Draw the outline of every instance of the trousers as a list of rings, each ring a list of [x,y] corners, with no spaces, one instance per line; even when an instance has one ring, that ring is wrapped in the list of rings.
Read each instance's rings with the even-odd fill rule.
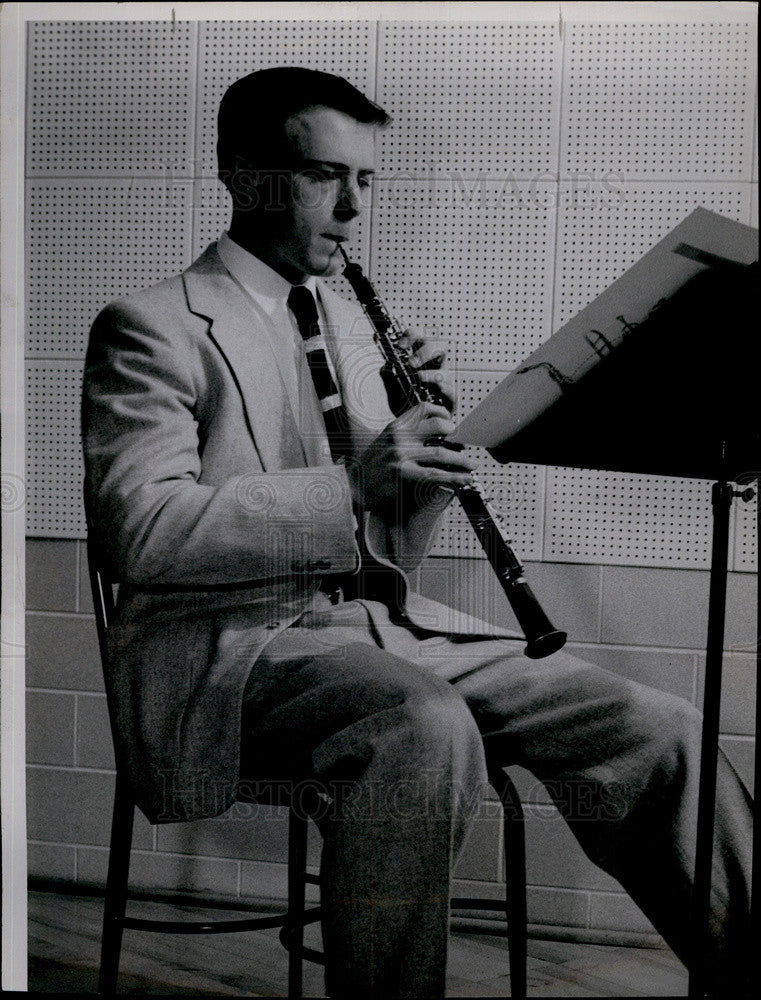
[[[325,807],[316,819],[322,835],[321,896],[326,991],[329,996],[444,997],[451,872],[487,781],[487,768],[520,764],[541,780],[587,856],[620,883],[684,962],[688,957],[690,896],[694,869],[701,717],[689,702],[624,678],[561,652],[541,660],[527,660],[518,640],[437,636],[392,622],[383,606],[357,600],[333,607],[326,600],[273,640],[253,667],[243,699],[243,773],[317,781]],[[717,995],[742,995],[750,951],[751,800],[728,761],[720,754],[711,913],[711,972]]]

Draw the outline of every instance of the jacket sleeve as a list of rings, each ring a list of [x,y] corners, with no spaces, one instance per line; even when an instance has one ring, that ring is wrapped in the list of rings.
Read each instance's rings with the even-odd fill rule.
[[[189,331],[176,323],[159,322],[146,303],[130,300],[107,307],[94,322],[85,363],[82,414],[86,505],[89,521],[115,579],[138,585],[222,585],[355,571],[357,560],[349,483],[344,469],[338,466],[262,471],[252,443],[249,463],[231,461],[230,474],[218,482],[206,481],[202,458],[204,443],[200,410],[211,405],[218,387],[202,383],[209,378]]]

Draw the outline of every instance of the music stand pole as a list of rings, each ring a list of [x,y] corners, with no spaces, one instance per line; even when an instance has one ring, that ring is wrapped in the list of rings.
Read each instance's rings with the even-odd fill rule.
[[[728,568],[729,538],[729,517],[734,488],[725,479],[714,483],[712,489],[713,527],[704,690],[703,720],[697,830],[695,875],[693,891],[691,940],[693,951],[689,972],[689,998],[703,998],[706,993],[706,962],[709,955],[709,929],[714,820],[716,796],[721,690]]]
[[[759,749],[759,727],[761,723],[761,474],[756,482],[757,522],[757,555],[756,560],[757,582],[756,655],[756,696],[754,770],[754,803],[758,803],[761,795],[761,770],[758,759]],[[761,860],[761,847],[758,824],[754,821],[752,859],[752,888],[758,887],[759,867]],[[751,940],[761,941],[761,921],[759,917],[759,908],[755,901],[755,893],[751,897]],[[758,963],[754,963],[754,980],[758,989],[759,976]]]

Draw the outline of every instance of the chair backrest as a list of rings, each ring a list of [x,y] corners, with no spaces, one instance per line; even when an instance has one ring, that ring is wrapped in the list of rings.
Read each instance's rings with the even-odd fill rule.
[[[115,604],[112,587],[101,567],[97,545],[92,532],[88,532],[87,543],[87,556],[90,581],[101,657],[105,666],[106,659],[106,633],[115,616]]]

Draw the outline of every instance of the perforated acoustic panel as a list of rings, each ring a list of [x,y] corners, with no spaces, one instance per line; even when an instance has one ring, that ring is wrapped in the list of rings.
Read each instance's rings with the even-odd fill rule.
[[[442,23],[418,22],[381,23],[379,43],[379,103],[391,113],[396,123],[382,133],[381,172],[392,177],[409,171],[414,177],[429,176],[539,177],[556,168],[561,47],[557,24]]]
[[[188,223],[189,187],[157,180],[70,180],[50,179],[29,182],[27,230],[28,306],[28,353],[33,356],[81,356],[84,352],[88,333],[96,313],[113,299],[148,286],[182,269],[189,261],[190,236]]]
[[[480,464],[475,475],[493,502],[494,510],[501,516],[503,528],[524,559],[541,559],[545,469],[537,466],[521,464],[499,465],[484,451],[474,449],[471,454]],[[456,500],[449,506],[442,519],[441,527],[431,551],[433,555],[453,555],[484,558],[483,551],[459,504]],[[458,394],[458,413],[466,414],[503,379],[505,373],[492,372],[460,371],[456,379]]]
[[[745,23],[651,23],[569,24],[566,35],[561,152],[561,171],[600,177],[612,171],[629,179],[685,179],[750,180],[753,128],[753,99],[756,75],[755,28],[752,14]]]
[[[573,469],[549,469],[547,489],[547,515],[544,558],[559,561],[704,568],[710,562],[711,518],[710,484],[700,480],[673,480],[666,477],[616,474]]]
[[[631,565],[707,567],[710,560],[711,516],[709,483],[691,480],[557,469],[552,470],[548,481],[548,517],[545,536],[544,558],[572,561],[616,562]],[[609,285],[691,211],[697,204],[741,221],[749,221],[749,185],[728,184],[601,182],[561,182],[554,329],[559,327]],[[600,413],[600,420],[637,421],[636,413]]]
[[[640,183],[612,181],[601,183],[582,181],[561,183],[559,221],[559,253],[556,275],[555,313],[553,329],[557,329],[590,302],[699,205],[742,222],[750,222],[750,193],[748,184]]]
[[[195,43],[195,26],[186,22],[53,21],[29,23],[27,169],[32,176],[80,173],[162,175],[169,169],[188,171],[192,155],[192,123]]]
[[[27,476],[29,483],[27,494],[28,529],[32,534],[65,538],[85,536],[85,528],[82,495],[83,464],[82,460],[79,412],[82,376],[82,364],[75,362],[38,361],[28,363],[26,369],[27,414],[26,433]]]
[[[228,86],[241,77],[255,70],[278,66],[299,66],[331,72],[343,76],[370,97],[374,96],[376,25],[365,21],[266,21],[251,20],[208,22],[200,24],[196,175],[200,171],[206,175],[216,176],[216,117],[220,99]]]
[[[507,370],[517,364],[549,335],[555,228],[555,199],[553,186],[528,182],[485,180],[451,180],[432,183],[402,179],[379,181],[373,230],[373,271],[401,320],[423,332],[440,335],[449,341],[451,357],[458,367]]]
[[[755,498],[748,502],[734,501],[736,528],[734,539],[734,547],[733,569],[754,572],[758,571],[758,500]],[[755,484],[751,484],[757,491],[759,487],[758,478]]]
[[[542,523],[544,488],[544,470],[536,466],[515,464],[503,467],[499,466],[485,454],[479,456],[481,462],[476,477],[501,520],[502,527],[521,558],[536,560],[542,558]],[[483,551],[459,504],[455,499],[444,513],[430,555],[485,558]]]
[[[751,208],[751,144],[753,101],[753,28],[745,25],[567,25],[562,59],[558,25],[261,21],[199,23],[40,22],[29,25],[28,101],[29,532],[68,538],[82,534],[78,414],[81,358],[92,317],[108,301],[178,272],[227,226],[229,199],[216,180],[214,120],[220,95],[231,81],[263,65],[305,65],[341,73],[389,110],[395,121],[383,134],[372,222],[362,227],[352,255],[365,263],[389,305],[403,321],[449,339],[466,412],[564,320],[598,293],[698,203],[746,222]],[[707,566],[708,510],[702,483],[497,465],[485,456],[479,476],[505,514],[509,532],[524,558],[651,565]],[[447,515],[437,554],[480,555],[470,528],[454,506]],[[747,507],[733,514],[734,567],[755,569],[755,519]],[[554,173],[559,164],[565,179],[559,192]],[[339,278],[335,286],[349,298],[352,294]]]

